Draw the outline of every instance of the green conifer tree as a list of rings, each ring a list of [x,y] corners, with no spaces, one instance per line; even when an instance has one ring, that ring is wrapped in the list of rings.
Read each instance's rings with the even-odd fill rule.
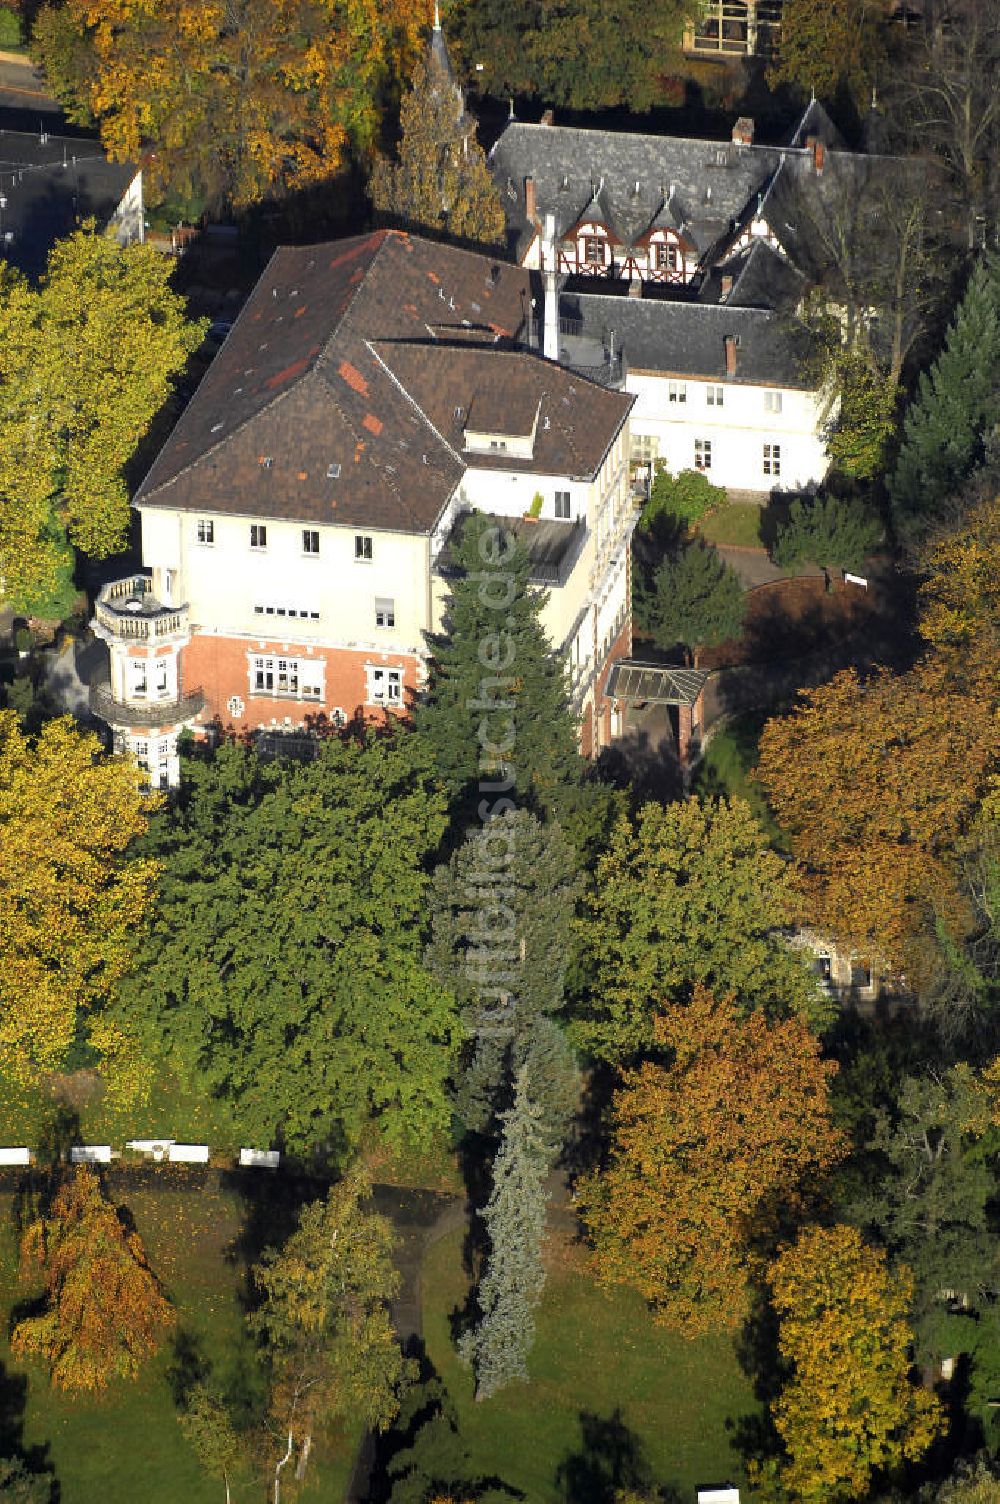
[[[682,546],[659,565],[653,576],[651,590],[640,597],[638,604],[643,627],[652,634],[657,646],[670,651],[679,644],[690,651],[717,645],[741,634],[746,600],[738,574],[714,550],[699,539]]]
[[[575,905],[581,890],[576,853],[557,824],[543,825],[529,810],[506,811],[470,833],[448,863],[436,871],[432,888],[432,940],[426,954],[434,976],[453,993],[462,1008],[467,1041],[458,1111],[468,1126],[480,1131],[509,1096],[510,1076],[532,1056],[540,1070],[531,1072],[547,1129],[557,1143],[576,1097],[576,1072],[572,1054],[557,1027],[541,1028],[545,1020],[564,1006],[564,980],[572,946]]]
[[[470,513],[449,562],[454,572],[444,634],[429,635],[431,658],[427,691],[415,711],[416,726],[432,752],[436,770],[454,797],[471,790],[486,802],[480,818],[487,818],[492,802],[517,799],[549,814],[559,807],[561,789],[578,784],[582,770],[562,660],[554,653],[539,619],[546,597],[531,585],[531,564],[523,546],[486,515]],[[512,805],[499,802],[496,814]]]
[[[503,1116],[503,1138],[494,1163],[492,1194],[482,1214],[489,1234],[490,1254],[478,1291],[479,1321],[460,1341],[460,1354],[474,1368],[477,1400],[487,1399],[515,1378],[527,1375],[527,1358],[534,1341],[534,1312],[546,1279],[540,1250],[544,1233],[548,1153],[538,1104],[532,1098],[527,1067],[518,1072],[513,1105]]]
[[[902,445],[889,489],[898,536],[908,543],[916,542],[942,513],[947,501],[966,480],[982,456],[986,442],[1000,415],[1000,259],[988,254],[977,265],[936,362],[921,375],[918,391],[905,416]]]
[[[440,28],[436,26],[427,55],[417,62],[408,92],[400,105],[401,138],[397,162],[379,158],[374,166],[369,187],[373,205],[381,214],[417,228],[494,246],[503,243],[505,222],[499,195],[476,137],[474,120],[465,111],[461,89],[454,80]]]
[[[811,563],[823,569],[829,586],[829,569],[858,570],[878,542],[882,531],[881,523],[860,498],[839,498],[828,492],[809,500],[798,499],[791,503],[787,521],[779,529],[772,550],[773,561],[781,568],[790,568],[803,563]]]

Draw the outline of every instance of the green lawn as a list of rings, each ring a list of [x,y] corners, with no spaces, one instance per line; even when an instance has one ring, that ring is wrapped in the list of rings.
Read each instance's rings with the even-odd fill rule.
[[[713,735],[695,775],[691,791],[702,797],[739,797],[748,802],[753,812],[779,850],[785,849],[786,843],[783,834],[773,818],[761,786],[750,774],[757,762],[759,737],[767,717],[766,713],[755,712],[737,718]]]
[[[44,1370],[14,1364],[6,1343],[9,1309],[24,1292],[16,1287],[16,1242],[13,1226],[13,1197],[0,1195],[0,1301],[3,1305],[0,1347],[0,1429],[28,1451],[40,1447],[58,1480],[60,1504],[209,1504],[222,1504],[222,1485],[202,1474],[178,1427],[170,1376],[182,1346],[211,1362],[212,1374],[247,1415],[260,1410],[264,1385],[254,1350],[247,1339],[240,1302],[245,1273],[242,1261],[227,1254],[243,1225],[243,1203],[236,1194],[197,1187],[173,1169],[159,1190],[131,1190],[125,1198],[153,1264],[178,1312],[177,1330],[134,1383],[115,1383],[103,1399],[69,1398],[50,1389]],[[353,1435],[314,1456],[302,1501],[342,1500],[357,1441]],[[260,1488],[248,1475],[234,1481],[234,1499],[260,1498]],[[18,1394],[26,1382],[23,1405]]]
[[[599,1289],[582,1268],[579,1251],[572,1248],[550,1275],[538,1314],[536,1343],[530,1362],[530,1381],[516,1383],[486,1403],[475,1404],[471,1376],[457,1360],[449,1335],[449,1314],[463,1303],[467,1285],[461,1262],[461,1233],[456,1231],[429,1249],[422,1275],[424,1333],[428,1354],[459,1408],[461,1435],[470,1448],[476,1470],[523,1490],[531,1504],[593,1504],[605,1497],[612,1457],[625,1460],[619,1481],[646,1476],[689,1504],[697,1485],[731,1479],[734,1484],[745,1483],[740,1457],[731,1445],[728,1424],[757,1410],[750,1383],[738,1366],[731,1340],[721,1336],[686,1342],[653,1325],[643,1302],[629,1291]]]
[[[761,548],[760,525],[762,509],[758,505],[734,503],[719,508],[705,515],[697,524],[697,531],[710,543],[733,546]]]

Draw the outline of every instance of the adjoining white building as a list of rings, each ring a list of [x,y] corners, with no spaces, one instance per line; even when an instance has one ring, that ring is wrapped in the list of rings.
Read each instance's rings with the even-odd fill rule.
[[[109,584],[98,599],[95,630],[110,647],[109,679],[92,687],[91,707],[162,784],[177,781],[176,738],[181,729],[293,730],[322,715],[334,722],[405,712],[425,679],[426,634],[442,629],[447,595],[446,546],[463,513],[476,509],[507,519],[528,545],[538,586],[548,592],[542,622],[568,669],[584,752],[595,753],[613,735],[613,709],[605,693],[610,668],[631,646],[629,544],[636,517],[629,484],[629,415],[635,399],[551,363],[525,347],[532,327],[530,277],[522,268],[397,232],[384,231],[338,243],[278,250],[136,496],[146,575]]]
[[[542,274],[544,353],[636,395],[632,424],[633,461],[704,470],[719,484],[750,493],[813,489],[828,471],[827,435],[838,409],[800,315],[809,292],[826,286],[838,238],[830,227],[864,200],[871,216],[880,183],[890,193],[894,173],[909,170],[898,160],[849,152],[822,107],[813,100],[784,148],[755,144],[753,121],[741,116],[726,142],[583,129],[510,121],[489,156],[507,216],[509,250],[517,262]]]

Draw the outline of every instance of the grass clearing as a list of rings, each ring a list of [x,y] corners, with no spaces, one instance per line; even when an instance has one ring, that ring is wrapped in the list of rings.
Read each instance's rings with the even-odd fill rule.
[[[769,808],[762,786],[750,775],[758,760],[760,734],[768,718],[767,713],[755,712],[734,719],[712,736],[693,779],[692,792],[701,797],[741,798],[749,804],[754,815],[778,850],[787,850],[787,843]]]
[[[746,1483],[741,1460],[731,1443],[730,1424],[759,1409],[749,1381],[739,1367],[730,1337],[720,1336],[689,1342],[654,1326],[642,1300],[630,1291],[597,1288],[583,1267],[580,1250],[570,1246],[555,1259],[538,1313],[536,1345],[529,1361],[531,1380],[518,1382],[486,1403],[475,1404],[471,1374],[459,1362],[450,1339],[450,1314],[463,1303],[468,1285],[462,1264],[462,1233],[457,1229],[428,1250],[422,1276],[424,1335],[429,1356],[458,1407],[462,1439],[470,1448],[475,1469],[520,1489],[533,1504],[603,1504],[613,1482],[655,1481],[682,1500],[692,1500],[696,1486],[729,1479],[735,1484]]]
[[[60,1504],[178,1504],[220,1504],[222,1484],[203,1475],[177,1424],[172,1378],[184,1352],[203,1356],[236,1410],[248,1419],[262,1413],[265,1380],[245,1328],[242,1302],[247,1266],[233,1247],[244,1226],[244,1201],[237,1193],[198,1182],[198,1177],[171,1169],[157,1187],[112,1194],[129,1208],[154,1267],[177,1309],[177,1328],[134,1383],[115,1382],[103,1398],[72,1398],[51,1389],[44,1369],[14,1362],[6,1340],[10,1309],[25,1293],[16,1283],[17,1257],[13,1194],[0,1194],[0,1397],[3,1437],[32,1456],[34,1466],[49,1466],[58,1482]],[[314,1455],[304,1490],[296,1496],[305,1502],[343,1499],[359,1435],[353,1431]],[[234,1499],[259,1498],[262,1490],[248,1469],[232,1482]]]
[[[762,508],[752,503],[732,503],[709,512],[696,525],[696,530],[707,541],[716,545],[763,549],[760,531]]]

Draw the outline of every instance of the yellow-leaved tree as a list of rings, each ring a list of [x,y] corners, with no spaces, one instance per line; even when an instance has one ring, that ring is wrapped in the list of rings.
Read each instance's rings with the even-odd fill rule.
[[[378,132],[382,89],[413,66],[421,30],[430,19],[430,0],[67,0],[66,13],[93,56],[79,83],[100,126],[103,145],[114,159],[136,161],[146,144],[154,148],[148,167],[152,191],[237,207],[329,178],[343,165],[350,150],[368,148]]]
[[[48,722],[33,740],[25,736],[13,711],[0,712],[0,1072],[24,1083],[60,1066],[76,1036],[79,1012],[104,1002],[130,964],[134,942],[151,907],[157,867],[147,859],[127,860],[125,854],[131,839],[145,831],[152,801],[142,793],[139,768],[129,761],[105,756],[95,735],[81,731],[69,717]],[[121,1040],[110,1042],[120,1052]]]
[[[779,1320],[779,1349],[792,1374],[772,1406],[772,1415],[787,1455],[776,1471],[785,1496],[805,1504],[823,1504],[867,1496],[873,1473],[885,1474],[923,1455],[937,1435],[943,1418],[937,1399],[911,1378],[912,1333],[907,1319],[913,1284],[906,1268],[890,1269],[883,1251],[866,1246],[855,1227],[839,1224],[832,1227],[809,1227],[775,1259],[768,1273]]]
[[[54,245],[42,284],[36,289],[10,270],[0,270],[0,591],[15,610],[37,615],[62,614],[51,606],[72,567],[72,545],[95,557],[107,557],[126,545],[130,516],[124,468],[170,393],[172,382],[203,337],[203,325],[186,320],[183,299],[170,289],[171,263],[149,246],[122,247],[90,225]]]

